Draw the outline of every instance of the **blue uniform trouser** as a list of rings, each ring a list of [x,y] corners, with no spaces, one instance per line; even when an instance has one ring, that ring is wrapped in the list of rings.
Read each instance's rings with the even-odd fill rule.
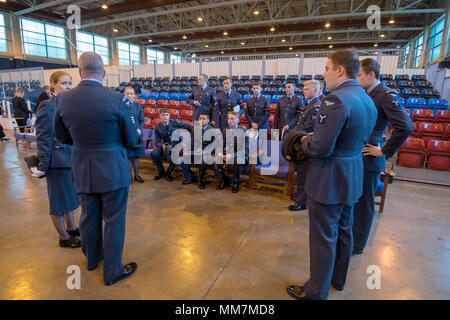
[[[155,148],[151,153],[151,157],[153,161],[157,168],[159,176],[160,175],[164,175],[166,173],[162,164],[162,160],[164,152],[163,152],[162,148]],[[192,171],[190,170],[190,166],[189,164],[181,163],[180,166],[181,169],[186,180],[187,179],[191,179],[192,177]],[[177,165],[173,164],[170,160],[171,168],[171,169],[175,167]]]
[[[332,283],[338,286],[344,286],[346,281],[347,272],[351,256],[353,245],[352,227],[353,213],[353,205],[341,204],[328,205],[317,202],[310,198],[308,200],[309,219],[310,219],[309,225],[310,267],[310,279],[305,283],[304,288],[307,295],[313,299],[327,299],[330,285]]]
[[[298,205],[306,206],[307,204],[307,195],[304,189],[306,180],[307,162],[308,161],[305,161],[301,164],[297,164],[296,167],[297,178],[296,176],[297,190],[295,204]]]
[[[125,226],[127,202],[128,198],[129,187],[125,187],[114,191],[103,193],[83,193],[79,194],[82,208],[80,219],[80,229],[82,246],[82,250],[86,257],[86,261],[88,270],[95,269],[102,258],[104,256],[103,275],[104,281],[107,282],[116,279],[123,273],[122,254],[125,232]],[[102,232],[102,217],[105,223],[104,232]]]
[[[354,245],[354,250],[363,250],[367,243],[373,221],[375,209],[375,194],[378,181],[381,173],[377,172],[364,171],[363,188],[363,193],[359,200],[355,205],[354,210],[354,221],[353,225]]]

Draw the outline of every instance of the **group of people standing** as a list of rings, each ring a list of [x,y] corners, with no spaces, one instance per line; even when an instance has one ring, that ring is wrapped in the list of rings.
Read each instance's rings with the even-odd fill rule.
[[[303,285],[289,285],[287,293],[296,299],[327,299],[330,285],[339,290],[344,290],[351,254],[361,254],[366,244],[373,218],[375,186],[386,159],[394,154],[413,129],[411,121],[399,102],[397,93],[379,83],[380,66],[374,59],[360,61],[355,50],[343,49],[330,54],[323,76],[331,93],[325,97],[321,95],[320,82],[312,80],[304,83],[303,93],[308,102],[305,107],[302,100],[294,95],[295,83],[286,83],[286,97],[281,98],[277,105],[274,127],[285,133],[296,129],[307,133],[301,139],[301,149],[310,158],[296,167],[298,188],[294,204],[288,208],[295,211],[309,209],[310,239],[310,279]],[[52,220],[59,233],[61,246],[82,247],[88,270],[94,270],[103,259],[103,275],[105,285],[111,285],[133,274],[137,268],[137,263],[122,264],[122,255],[129,184],[132,180],[129,158],[138,158],[143,153],[142,132],[144,119],[141,106],[133,101],[135,94],[133,88],[127,88],[124,95],[105,89],[101,83],[105,73],[102,58],[93,52],[85,52],[79,58],[80,85],[72,89],[70,76],[62,71],[54,73],[50,81],[53,93],[51,98],[40,103],[36,120],[39,166],[34,176],[46,175]],[[224,91],[217,94],[206,85],[208,77],[200,75],[198,88],[194,89],[191,98],[194,113],[193,121],[200,121],[203,135],[208,129],[220,130],[225,139],[225,130],[246,131],[239,124],[240,118],[245,112],[250,129],[269,129],[267,121],[270,114],[270,106],[267,98],[261,95],[261,84],[253,84],[253,95],[243,109],[239,94],[231,89],[231,79],[224,79]],[[170,150],[177,144],[172,142],[171,132],[179,128],[193,130],[191,125],[170,119],[170,113],[163,107],[160,111],[161,122],[154,128],[155,148],[151,154],[159,173],[153,180],[164,178],[172,182],[171,171],[175,165],[171,162],[166,172],[161,160],[170,158]],[[242,157],[248,161],[248,139],[241,148],[233,141],[223,144],[234,147],[216,151],[223,164],[212,164],[220,181],[216,189],[223,189],[231,183],[233,192],[239,192],[239,178],[244,165],[235,160]],[[180,164],[185,177],[183,184],[189,184],[196,180],[187,164]],[[204,175],[209,164],[202,162],[199,168],[198,188],[205,189]],[[79,229],[73,220],[73,211],[81,204],[82,210]],[[393,125],[394,131],[384,147],[383,134],[389,123]],[[210,142],[205,139],[199,151],[202,155]],[[135,166],[134,181],[142,181]],[[231,179],[227,173],[229,169],[232,173]],[[106,224],[102,230],[102,218]]]

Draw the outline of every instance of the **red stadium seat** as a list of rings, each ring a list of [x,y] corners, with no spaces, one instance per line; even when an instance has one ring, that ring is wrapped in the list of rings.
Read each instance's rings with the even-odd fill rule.
[[[418,136],[424,140],[425,144],[425,146],[427,146],[429,141],[432,140],[439,140],[443,139],[444,135],[444,130],[441,124],[433,123],[420,123],[418,129]]]
[[[140,103],[138,104],[142,104],[141,105],[146,103],[146,100],[144,99],[136,99],[135,102]]]
[[[157,104],[159,106],[164,105],[168,105],[168,100],[159,100]]]
[[[190,121],[192,120],[193,112],[192,110],[182,109],[184,110],[180,110],[179,117],[181,119],[190,120]]]
[[[414,122],[413,122],[413,131],[411,135],[409,136],[412,137],[418,137],[417,130],[418,132],[418,123]]]
[[[444,136],[445,140],[449,140],[450,138],[450,124],[447,124],[445,128]]]
[[[440,123],[450,123],[450,111],[448,110],[438,110],[436,114],[435,121],[435,122]]]
[[[240,120],[240,124],[248,124],[248,121],[245,115],[245,113],[241,115]]]
[[[450,141],[432,140],[428,143],[427,152],[427,168],[438,170],[450,171]]]
[[[159,121],[161,121],[159,117],[158,118],[154,118],[151,123],[151,128],[157,127],[156,126],[157,124],[161,122]]]
[[[144,116],[147,117],[153,117],[153,116],[158,114],[157,110],[155,108],[149,107],[145,107],[144,110]]]
[[[175,109],[169,109],[170,117],[173,119],[178,119],[180,114],[179,110]]]
[[[268,121],[269,123],[269,127],[272,128],[273,128],[274,122],[274,116],[272,113],[269,117]]]
[[[277,104],[273,103],[271,104],[270,105],[270,111],[271,113],[275,113],[275,112],[277,108]]]
[[[180,101],[179,108],[182,109],[192,109],[192,108],[188,103],[187,101]]]
[[[192,125],[192,121],[187,119],[180,119],[180,121],[188,124]]]
[[[412,114],[411,117],[412,121],[415,122],[433,122],[434,120],[434,115],[432,110],[428,109],[415,109]]]
[[[147,129],[152,128],[152,118],[146,117],[145,116],[145,121],[144,128],[146,128]]]
[[[424,163],[425,155],[425,143],[423,139],[415,138],[407,138],[407,139],[398,152],[397,163],[398,165],[403,166],[417,168],[422,168]]]
[[[170,102],[169,100],[169,105],[172,106],[178,106],[179,105],[179,101],[171,100]]]
[[[156,105],[156,100],[148,100],[147,99],[146,104],[152,105]]]

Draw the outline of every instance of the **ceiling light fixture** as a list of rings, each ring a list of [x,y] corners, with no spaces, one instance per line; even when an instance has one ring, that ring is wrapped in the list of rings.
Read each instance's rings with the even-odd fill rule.
[[[331,26],[330,23],[326,23],[325,26],[325,28],[329,28]]]
[[[260,12],[257,10],[256,10],[252,13],[255,15],[259,15]]]
[[[182,39],[186,40],[188,38],[186,37],[188,36],[184,35],[183,34]]]
[[[202,22],[203,20],[203,18],[202,17],[198,17],[197,20],[198,22]]]
[[[243,42],[241,42],[241,45],[245,45],[245,43]]]
[[[376,43],[375,42],[374,47],[378,47],[378,44]]]
[[[332,47],[333,49],[333,45],[329,45],[330,50]]]
[[[381,34],[380,37],[383,38],[385,37],[385,34]]]
[[[205,48],[208,48],[210,46],[206,45],[205,44]]]
[[[287,41],[284,39],[281,40],[283,43]]]
[[[108,6],[105,4],[104,3],[101,7],[104,9],[108,9]]]
[[[115,28],[114,30],[113,28],[113,32],[118,32],[119,30]]]
[[[293,50],[293,48],[291,47],[289,47],[289,50]]]
[[[327,39],[330,40],[333,38],[330,36],[328,36]]]
[[[272,26],[270,29],[271,32],[274,32],[275,30],[274,26],[273,28]]]
[[[221,54],[224,54],[224,51],[221,51]]]
[[[179,48],[174,47],[174,50],[177,50]]]
[[[226,32],[223,32],[223,35],[226,36],[228,35],[228,32],[224,31]]]
[[[387,22],[390,24],[394,24],[395,22],[396,21],[392,18]]]
[[[148,42],[151,43],[152,43],[152,39],[149,39]]]

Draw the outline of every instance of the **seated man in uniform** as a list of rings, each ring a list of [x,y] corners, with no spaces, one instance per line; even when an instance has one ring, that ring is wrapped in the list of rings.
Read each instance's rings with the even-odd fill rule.
[[[206,173],[206,171],[209,165],[206,163],[203,157],[203,154],[205,154],[205,148],[211,144],[213,140],[207,141],[205,141],[204,138],[205,132],[210,129],[214,130],[214,129],[209,123],[210,119],[209,118],[209,114],[205,113],[201,113],[200,116],[199,120],[202,127],[202,144],[201,148],[202,156],[202,162],[199,166],[199,177],[198,181],[200,190],[201,189],[205,189],[205,184],[204,179],[203,179]]]
[[[170,173],[176,165],[172,161],[170,152],[172,147],[180,142],[173,143],[171,139],[173,132],[177,129],[185,129],[192,132],[192,126],[188,124],[174,120],[170,120],[170,114],[167,108],[163,108],[159,110],[160,120],[162,121],[155,126],[155,142],[156,148],[151,152],[151,157],[158,170],[158,175],[154,177],[154,180],[158,180],[165,177],[167,181],[171,182],[173,179]],[[196,181],[195,177],[190,169],[190,164],[181,163],[180,166],[184,175],[185,179],[182,184],[189,184]],[[163,158],[170,163],[167,172],[165,172],[162,163]]]
[[[294,94],[296,86],[294,82],[288,81],[285,86],[286,92],[286,96],[281,97],[278,101],[274,119],[274,125],[273,129],[280,129],[279,136],[281,138],[286,131],[295,127],[297,123],[298,118],[303,108],[303,99],[299,97]]]
[[[304,131],[309,133],[313,131],[317,116],[319,112],[321,102],[319,97],[320,87],[319,81],[315,80],[304,81],[303,93],[306,99],[308,99],[308,103],[301,114],[295,129]],[[307,196],[304,188],[306,179],[307,165],[308,161],[307,160],[301,164],[296,165],[297,181],[297,192],[295,196],[295,204],[288,207],[291,211],[305,210],[307,207]]]
[[[239,182],[240,176],[243,171],[245,165],[248,164],[249,146],[249,139],[247,135],[245,135],[245,128],[239,126],[239,113],[232,111],[234,112],[228,112],[228,127],[222,130],[223,141],[224,145],[224,152],[219,152],[216,156],[222,157],[224,164],[216,163],[214,166],[219,182],[216,190],[222,190],[230,184],[230,179],[227,173],[228,169],[232,171],[232,192],[236,194],[239,190]]]
[[[228,126],[227,121],[227,113],[230,111],[234,111],[238,112],[240,116],[244,113],[244,109],[241,105],[242,101],[241,96],[238,92],[232,90],[232,78],[226,78],[223,82],[223,92],[218,92],[216,101],[214,105],[213,112],[213,123],[215,127],[221,130]]]
[[[269,130],[268,119],[270,115],[270,104],[269,99],[261,94],[262,88],[260,83],[253,83],[253,91],[254,95],[248,99],[247,103],[246,112],[246,116],[249,125],[249,129],[253,128],[254,130],[264,129]]]

